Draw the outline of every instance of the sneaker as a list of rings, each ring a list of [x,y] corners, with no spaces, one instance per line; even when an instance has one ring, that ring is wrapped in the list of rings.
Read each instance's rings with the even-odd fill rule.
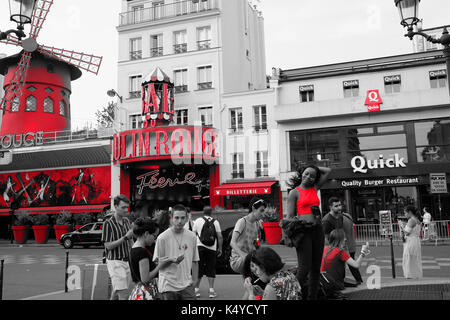
[[[199,288],[195,288],[195,293],[196,297],[200,297],[201,295],[199,291]]]
[[[209,298],[213,298],[217,297],[217,294],[214,290],[210,290],[209,293]]]

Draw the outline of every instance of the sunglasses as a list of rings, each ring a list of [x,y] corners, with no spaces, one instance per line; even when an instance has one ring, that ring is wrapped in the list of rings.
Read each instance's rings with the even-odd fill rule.
[[[256,205],[260,203],[263,204],[265,204],[265,201],[262,199],[257,200],[256,202],[254,202],[252,206],[254,207]]]

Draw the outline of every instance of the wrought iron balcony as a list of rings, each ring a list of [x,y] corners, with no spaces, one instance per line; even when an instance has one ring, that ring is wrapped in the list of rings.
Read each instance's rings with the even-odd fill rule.
[[[150,53],[151,57],[153,57],[162,56],[163,54],[163,47],[155,47],[150,49]]]
[[[175,93],[180,93],[189,91],[188,90],[188,86],[186,85],[177,85],[179,86],[175,86],[174,89]]]
[[[187,43],[183,43],[181,44],[175,44],[174,47],[174,53],[176,54],[180,53],[184,53],[187,52]]]
[[[211,40],[204,40],[200,41],[197,41],[197,44],[198,50],[205,50],[210,48],[211,46]]]
[[[139,51],[130,51],[130,60],[137,60],[142,59],[142,50],[137,50]]]
[[[211,89],[212,87],[212,82],[204,82],[202,83],[198,83],[198,90],[202,90]]]
[[[123,26],[136,24],[146,22],[156,21],[164,19],[193,14],[197,14],[203,12],[211,11],[219,8],[218,1],[216,0],[189,0],[185,1],[181,1],[167,4],[155,4],[151,7],[122,13],[119,14],[119,26]]]
[[[129,93],[129,99],[131,99],[140,98],[141,96],[141,91],[132,91],[130,92]]]

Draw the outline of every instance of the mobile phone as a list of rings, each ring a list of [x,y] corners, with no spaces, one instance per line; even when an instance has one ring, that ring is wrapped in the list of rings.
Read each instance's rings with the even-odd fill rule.
[[[311,212],[314,216],[320,218],[321,216],[321,212],[319,207],[317,206],[310,206]]]

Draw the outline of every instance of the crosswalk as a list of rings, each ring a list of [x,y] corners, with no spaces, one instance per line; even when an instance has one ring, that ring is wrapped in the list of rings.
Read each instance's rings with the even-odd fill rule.
[[[36,264],[51,265],[65,264],[67,258],[63,255],[30,255],[26,254],[24,255],[0,255],[0,260],[4,260],[5,265],[11,264],[28,265]],[[78,255],[74,254],[69,256],[69,265],[75,265],[90,264],[101,263],[102,259],[102,256],[96,255]]]

